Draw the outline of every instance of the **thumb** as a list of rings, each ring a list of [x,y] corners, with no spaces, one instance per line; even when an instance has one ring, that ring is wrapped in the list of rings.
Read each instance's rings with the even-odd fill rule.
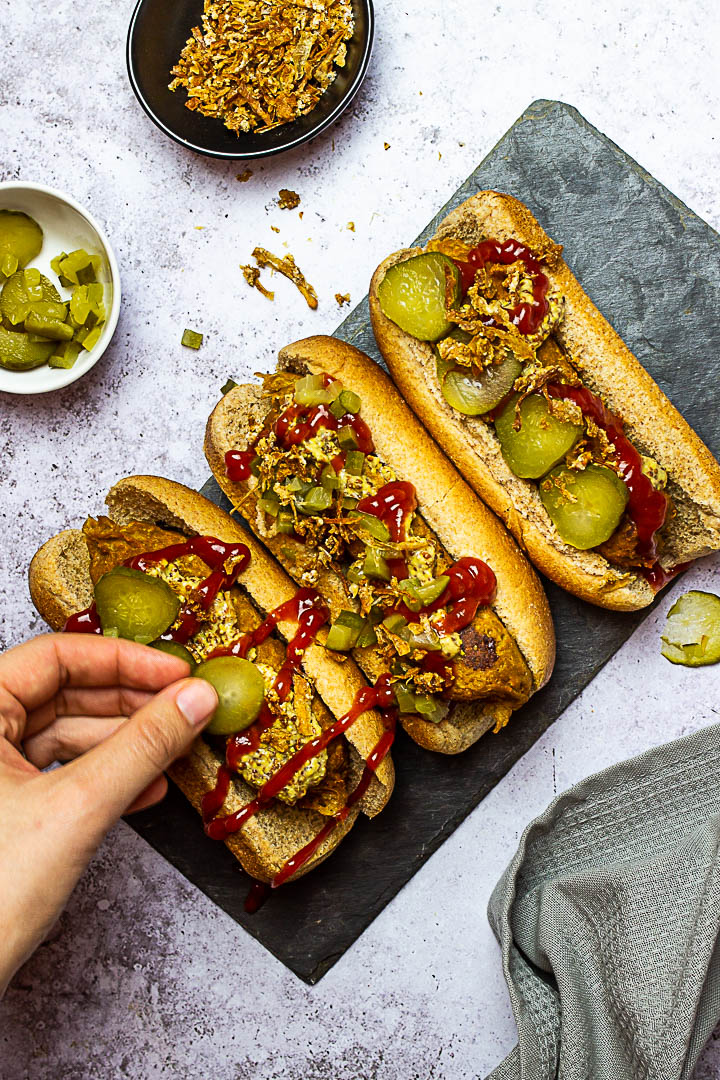
[[[209,720],[218,703],[216,691],[206,680],[197,678],[187,678],[166,688],[135,713],[113,735],[62,769],[62,781],[78,785],[92,808],[91,826],[104,832],[148,786],[154,779],[187,750]]]

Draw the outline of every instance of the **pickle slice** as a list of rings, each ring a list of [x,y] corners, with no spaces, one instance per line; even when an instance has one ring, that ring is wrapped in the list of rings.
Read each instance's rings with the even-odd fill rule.
[[[515,474],[521,478],[538,479],[560,461],[576,442],[583,429],[582,425],[561,420],[551,414],[545,397],[534,393],[523,400],[519,408],[521,423],[519,429],[515,429],[517,397],[513,397],[496,418],[495,427],[504,458]]]
[[[452,368],[448,371],[446,362],[438,357],[437,364],[437,373],[443,395],[450,406],[464,415],[473,416],[485,414],[495,408],[512,389],[515,382],[522,369],[520,362],[508,351],[505,359],[498,365],[491,365],[485,368],[482,374],[476,374],[467,369]]]
[[[720,597],[711,593],[693,590],[686,593],[677,600],[668,613],[661,652],[664,657],[673,663],[691,667],[703,666],[720,662]]]
[[[192,673],[196,667],[196,663],[192,655],[186,647],[180,643],[172,640],[161,640],[152,643],[150,647],[177,657],[189,664]]]
[[[203,678],[214,687],[218,695],[219,702],[205,733],[227,735],[248,728],[258,716],[265,696],[265,684],[261,673],[249,660],[233,656],[211,658],[199,664],[193,673],[195,677]]]
[[[453,325],[446,317],[446,281],[450,282],[449,300],[454,307],[460,300],[460,276],[458,268],[450,258],[438,252],[429,252],[408,259],[389,268],[378,288],[378,296],[382,312],[403,330],[418,339],[425,341],[436,341],[449,333]]]
[[[67,310],[61,300],[60,294],[49,279],[33,268],[12,274],[5,283],[0,294],[0,313],[3,325],[9,330],[23,323],[34,304],[50,304],[57,305],[58,312],[61,306],[63,320]]]
[[[33,335],[27,333],[7,330],[0,325],[0,367],[10,370],[19,371],[27,371],[40,366],[48,361],[56,346],[56,342],[51,340],[39,340]]]
[[[42,229],[33,219],[23,212],[7,210],[0,210],[0,281],[3,276],[8,277],[24,267],[38,255],[42,247],[43,239]]]
[[[569,544],[581,550],[588,550],[605,542],[616,530],[625,511],[629,496],[627,486],[613,470],[605,466],[591,464],[581,471],[560,466],[548,474],[539,485],[541,500],[560,536]]]
[[[177,617],[180,607],[180,600],[170,587],[160,579],[126,567],[117,567],[102,576],[95,586],[95,598],[98,614],[103,632],[147,644],[151,643],[169,628]]]

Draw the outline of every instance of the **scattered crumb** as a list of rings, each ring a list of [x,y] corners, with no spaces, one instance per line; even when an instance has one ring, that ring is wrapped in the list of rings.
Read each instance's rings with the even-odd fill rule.
[[[278,204],[281,209],[294,209],[299,205],[301,200],[300,197],[296,192],[289,189],[280,189],[279,194]]]
[[[247,182],[251,178],[253,174],[253,170],[247,167],[243,172],[236,175],[237,180],[243,183]]]
[[[388,142],[384,142],[384,149],[387,150],[390,148],[390,144]]]
[[[438,152],[438,159],[439,161],[442,157],[442,153],[440,152]]]
[[[355,224],[352,220],[347,223],[347,229],[350,231],[355,232]]]
[[[302,220],[304,215],[304,211],[300,211],[299,214],[299,219]]]
[[[350,303],[350,294],[345,294],[335,293],[335,299],[339,306],[342,306]]]
[[[271,225],[270,227],[272,231],[279,234],[280,230],[277,226]]]
[[[240,268],[246,281],[250,286],[255,288],[264,296],[270,300],[274,300],[274,292],[267,290],[260,280],[260,271],[257,267],[247,266],[240,264]]]
[[[269,267],[286,277],[295,284],[311,309],[316,309],[318,305],[317,295],[313,287],[307,281],[297,265],[293,256],[289,254],[282,259],[261,247],[256,247],[251,254],[261,268]]]
[[[205,227],[203,226],[194,226],[195,230],[199,231],[204,230]]]
[[[465,142],[460,142],[457,144],[461,147],[464,147],[466,145]]]

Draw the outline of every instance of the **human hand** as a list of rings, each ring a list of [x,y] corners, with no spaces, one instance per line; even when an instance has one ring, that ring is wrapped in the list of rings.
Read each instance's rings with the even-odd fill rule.
[[[0,997],[14,973],[48,933],[105,833],[122,814],[147,807],[162,798],[168,787],[162,771],[190,747],[217,705],[217,694],[207,681],[187,678],[188,664],[172,655],[124,640],[79,634],[46,634],[0,655]],[[40,772],[55,761],[71,762],[62,768]]]

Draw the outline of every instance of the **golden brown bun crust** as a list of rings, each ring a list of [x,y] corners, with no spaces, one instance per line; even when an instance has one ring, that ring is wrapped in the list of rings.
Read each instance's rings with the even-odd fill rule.
[[[221,509],[185,486],[153,476],[135,476],[120,481],[111,489],[106,501],[112,518],[120,523],[135,520],[159,522],[191,535],[209,534],[228,542],[244,542],[251,551],[251,561],[240,581],[263,613],[295,595],[296,587],[256,541]],[[45,543],[32,560],[29,573],[31,595],[37,609],[55,631],[61,629],[69,616],[89,605],[93,598],[89,556],[83,532],[67,529]],[[277,803],[255,816],[226,843],[252,877],[269,882],[291,856],[312,840],[328,819],[314,812]],[[327,705],[337,717],[349,710],[358,689],[366,685],[353,661],[339,666],[325,650],[314,644],[306,652],[302,666]],[[168,772],[199,812],[203,794],[213,788],[220,759],[201,738],[193,746],[188,756],[175,763]],[[349,830],[361,809],[372,817],[387,803],[395,780],[391,758],[385,758],[366,796],[295,876],[301,876],[329,855]],[[379,717],[375,712],[364,714],[345,735],[355,751],[351,764],[354,782],[361,776],[363,761],[385,730]],[[225,810],[236,810],[252,798],[255,792],[239,777],[234,777]],[[286,638],[293,634],[293,623],[279,623],[278,630]]]
[[[279,367],[294,371],[324,371],[338,378],[362,397],[362,415],[372,432],[378,455],[415,486],[422,515],[452,556],[473,555],[487,561],[496,573],[498,585],[494,609],[516,641],[532,673],[534,689],[539,689],[548,680],[554,662],[555,640],[548,604],[538,579],[495,516],[476,498],[404,403],[385,373],[359,350],[334,338],[317,336],[289,345],[280,351]],[[261,422],[265,412],[259,387],[241,386],[224,395],[208,421],[205,444],[207,459],[221,487],[235,505],[240,505],[248,490],[246,485],[230,482],[225,473],[224,460],[227,450],[245,445],[254,426]],[[421,746],[447,753],[456,753],[472,743],[508,713],[500,705],[455,705],[450,718],[440,724],[403,718],[403,724]]]
[[[414,248],[391,255],[375,270],[370,289],[370,309],[374,333],[391,373],[409,403],[481,497],[500,515],[533,561],[551,579],[587,601],[616,610],[634,610],[648,605],[656,594],[641,575],[618,570],[596,552],[581,552],[561,542],[540,501],[536,484],[516,478],[503,459],[494,433],[481,419],[461,417],[444,400],[437,381],[433,348],[407,335],[381,313],[376,289],[390,266],[420,251]],[[605,399],[611,409],[623,417],[629,437],[641,451],[655,457],[668,472],[677,515],[664,531],[667,540],[663,561],[668,567],[720,548],[720,466],[583,291],[563,261],[545,273],[566,298],[565,317],[553,336],[572,356],[586,385]],[[472,245],[489,236],[502,240],[512,236],[536,249],[548,238],[528,209],[512,196],[481,191],[452,212],[440,225],[436,237],[456,237]]]

